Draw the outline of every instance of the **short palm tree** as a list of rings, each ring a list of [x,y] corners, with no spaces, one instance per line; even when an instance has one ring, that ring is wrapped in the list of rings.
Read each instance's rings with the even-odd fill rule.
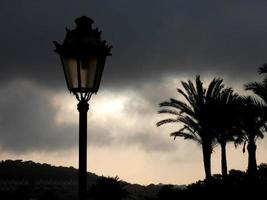
[[[232,88],[227,88],[222,90],[220,94],[210,102],[211,111],[213,111],[213,115],[211,112],[211,116],[213,116],[210,121],[210,127],[218,143],[221,147],[221,167],[223,179],[227,177],[227,168],[226,147],[227,143],[231,141],[235,141],[240,134],[240,130],[238,125],[239,123],[239,109],[242,98],[238,94],[234,92]]]
[[[257,178],[257,171],[256,150],[257,148],[256,143],[257,139],[265,137],[264,136],[265,131],[266,133],[266,117],[265,119],[266,113],[266,106],[254,98],[250,97],[244,97],[244,101],[243,106],[242,104],[243,109],[241,109],[241,126],[243,133],[243,135],[241,135],[241,140],[243,143],[243,152],[244,154],[246,148],[247,148],[248,154],[248,166],[247,170],[249,177],[253,178]]]
[[[247,107],[253,107],[256,113],[259,106],[261,110],[262,111],[257,111],[260,112],[261,112],[261,124],[265,126],[265,122],[267,121],[267,114],[266,110],[267,102],[267,63],[260,66],[258,70],[259,74],[265,74],[265,76],[262,82],[252,82],[245,85],[245,89],[251,91],[259,97],[264,101],[265,106],[256,102],[253,103],[253,100],[248,100]],[[255,141],[254,142],[252,141],[257,139],[259,137],[263,137],[262,131],[258,131],[257,137],[252,135],[248,138],[247,139],[248,145],[248,149],[252,149],[251,150],[251,155],[249,159],[249,162],[248,171],[252,177],[256,172],[256,155],[255,157],[253,150],[254,148],[256,152],[256,148]],[[254,160],[254,156],[255,158],[255,162]],[[249,150],[248,151],[250,154]]]
[[[203,157],[206,180],[210,180],[211,176],[211,156],[215,140],[214,136],[210,128],[210,119],[214,116],[210,116],[211,111],[208,102],[217,97],[221,92],[224,87],[223,83],[222,85],[223,80],[215,78],[210,82],[207,89],[203,87],[203,83],[200,79],[200,76],[196,76],[195,84],[190,80],[186,82],[182,81],[181,83],[184,90],[178,88],[177,90],[180,95],[184,97],[185,101],[177,100],[172,98],[168,101],[165,101],[159,104],[162,109],[158,112],[172,115],[173,117],[162,120],[157,123],[157,126],[160,126],[164,124],[177,123],[182,123],[183,127],[179,130],[170,134],[174,138],[178,137],[182,137],[185,139],[189,139],[201,144],[202,148]]]

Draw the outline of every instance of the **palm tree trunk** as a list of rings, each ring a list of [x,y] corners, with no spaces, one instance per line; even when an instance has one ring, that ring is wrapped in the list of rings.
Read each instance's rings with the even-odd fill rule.
[[[203,143],[202,145],[203,157],[204,167],[205,173],[205,177],[206,181],[209,181],[211,178],[211,155],[212,151],[211,146],[212,145]]]
[[[250,178],[257,178],[257,170],[256,153],[256,147],[257,149],[255,142],[253,141],[254,142],[249,142],[247,147],[248,153],[248,169],[247,171]]]
[[[227,177],[228,172],[227,169],[227,165],[226,150],[226,142],[224,141],[222,142],[221,143],[221,168],[222,176],[225,180]]]

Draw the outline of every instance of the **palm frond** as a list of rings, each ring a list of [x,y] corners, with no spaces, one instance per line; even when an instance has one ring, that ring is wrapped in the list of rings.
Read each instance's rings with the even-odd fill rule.
[[[205,96],[204,92],[205,92],[203,88],[203,84],[201,80],[200,81],[200,77],[199,74],[196,78],[196,87],[197,95],[198,103],[200,104],[204,104],[204,94]]]
[[[223,80],[218,78],[214,78],[209,85],[207,90],[206,97],[207,100],[211,99],[219,94],[220,92],[224,87],[223,83],[222,85],[223,81]]]
[[[258,69],[259,74],[267,73],[267,63],[264,64],[260,67]]]
[[[182,90],[178,88],[177,87],[177,92],[180,94],[190,103],[190,101],[191,101],[186,93]]]
[[[160,102],[159,107],[168,107],[175,108],[179,110],[180,110],[180,107],[177,105],[171,102],[165,101],[161,103]]]
[[[262,83],[258,82],[252,82],[245,84],[245,89],[248,90],[252,90],[253,92],[256,91],[260,91],[264,89],[264,85]]]
[[[170,99],[171,103],[177,108],[180,110],[180,113],[186,113],[187,115],[194,116],[195,114],[193,110],[192,110],[190,106],[183,102],[175,99]]]
[[[157,112],[160,114],[168,114],[180,116],[180,112],[178,111],[173,110],[169,109],[162,109]]]
[[[176,123],[179,121],[177,119],[167,118],[169,119],[165,119],[158,122],[156,124],[158,127],[164,124],[172,123]]]
[[[169,135],[172,137],[174,137],[175,140],[177,136],[178,137],[182,137],[186,140],[189,139],[195,141],[199,143],[200,143],[202,142],[198,140],[200,139],[194,137],[194,136],[188,133],[180,131],[176,131],[178,132],[173,132]]]
[[[195,94],[195,90],[193,86],[192,88],[193,83],[190,81],[187,82],[181,81],[181,83],[183,87],[187,94],[187,100],[189,104],[193,107],[195,103],[195,97],[194,99]]]
[[[249,83],[244,86],[246,90],[254,91],[253,92],[253,93],[260,97],[267,105],[267,83],[253,82],[252,82],[250,83]],[[265,80],[266,82],[267,82],[267,80]]]
[[[194,132],[200,129],[198,122],[194,121],[191,117],[187,116],[182,116],[177,119],[177,120],[182,123],[186,126],[190,127],[193,131],[194,129]]]
[[[170,101],[168,102],[166,101],[159,104],[159,107],[169,107],[174,108],[179,110],[180,114],[183,113],[187,113],[189,115],[194,115],[194,112],[187,104],[180,101],[174,99],[170,99]]]

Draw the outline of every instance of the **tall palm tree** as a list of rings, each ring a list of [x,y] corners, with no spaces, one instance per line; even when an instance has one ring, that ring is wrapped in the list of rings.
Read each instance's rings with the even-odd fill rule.
[[[255,107],[256,104],[262,111],[257,111],[260,112],[261,112],[262,126],[265,126],[265,122],[267,121],[267,114],[266,110],[267,102],[267,62],[260,67],[258,69],[259,74],[265,74],[265,76],[262,82],[251,82],[245,85],[245,89],[248,90],[250,90],[264,101],[265,106],[261,105],[260,106],[258,102],[254,102],[254,105],[251,102],[246,106],[251,107]],[[248,145],[248,153],[252,155],[248,157],[250,157],[249,159],[249,163],[251,163],[248,167],[248,172],[253,176],[256,172],[256,156],[254,156],[254,150],[256,153],[256,148],[255,141],[253,144],[253,139],[255,140],[258,138],[256,137],[250,136],[250,143],[247,139]],[[263,137],[263,134],[261,130],[256,136]],[[253,112],[255,112],[259,109],[255,109],[257,110]],[[247,101],[251,101],[253,100],[249,100]]]
[[[203,158],[206,180],[210,180],[211,176],[211,156],[215,140],[214,136],[210,128],[210,119],[213,117],[208,114],[212,112],[211,111],[208,102],[215,98],[219,95],[224,86],[222,83],[224,80],[215,78],[210,82],[207,89],[203,87],[203,83],[200,79],[200,76],[196,76],[195,84],[189,80],[187,82],[181,81],[184,90],[178,88],[177,91],[185,100],[185,102],[171,98],[169,101],[165,101],[159,104],[162,109],[158,112],[173,115],[173,117],[162,120],[157,123],[157,126],[160,126],[164,124],[177,123],[181,123],[184,125],[181,129],[170,134],[174,138],[178,137],[182,137],[185,139],[189,139],[201,144],[202,148]]]
[[[248,154],[248,165],[247,170],[249,177],[253,178],[257,178],[257,168],[256,153],[257,145],[256,147],[256,142],[258,138],[263,138],[266,131],[266,117],[265,119],[266,108],[263,104],[254,98],[250,97],[244,97],[243,109],[241,109],[241,126],[243,133],[241,137],[241,141],[243,142],[243,153],[245,153],[245,149],[247,148]]]
[[[221,148],[221,166],[222,174],[223,178],[226,178],[228,172],[227,167],[226,148],[227,142],[235,141],[237,137],[240,133],[240,129],[238,128],[239,120],[239,111],[238,113],[240,103],[242,98],[236,93],[235,94],[232,88],[223,89],[219,95],[211,101],[209,102],[210,106],[210,110],[214,112],[211,116],[212,116],[210,123],[210,127],[214,134],[216,139],[219,144]]]

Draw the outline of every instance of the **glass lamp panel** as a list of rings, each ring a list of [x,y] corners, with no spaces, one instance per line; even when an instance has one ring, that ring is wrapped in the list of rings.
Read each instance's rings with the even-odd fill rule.
[[[104,68],[106,57],[107,56],[103,56],[99,58],[98,61],[97,73],[95,81],[96,87],[96,91],[98,91],[100,84],[101,79]]]
[[[63,64],[66,75],[66,78],[69,89],[78,88],[78,83],[77,66],[77,60],[73,58],[63,58]]]
[[[83,59],[80,61],[81,69],[80,67],[81,73],[81,87],[83,88],[94,89],[95,78],[97,69],[97,57],[95,56],[91,56],[87,59]]]

